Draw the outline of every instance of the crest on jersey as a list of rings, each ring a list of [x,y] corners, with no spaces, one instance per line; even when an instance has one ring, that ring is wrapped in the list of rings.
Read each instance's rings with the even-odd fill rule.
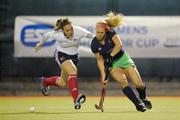
[[[97,49],[100,51],[103,49],[100,47]]]

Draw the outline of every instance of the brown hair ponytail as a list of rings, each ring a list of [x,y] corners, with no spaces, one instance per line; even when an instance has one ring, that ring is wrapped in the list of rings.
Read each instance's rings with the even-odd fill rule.
[[[61,29],[62,31],[64,27],[64,26],[72,23],[71,22],[68,18],[64,18],[66,19],[58,19],[56,22],[55,31],[57,31]]]

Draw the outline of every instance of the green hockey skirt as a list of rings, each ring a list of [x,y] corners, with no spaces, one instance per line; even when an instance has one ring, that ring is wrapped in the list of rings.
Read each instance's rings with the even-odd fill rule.
[[[122,55],[124,56],[122,56],[118,59],[114,61],[113,60],[112,67],[113,68],[121,68],[125,69],[131,67],[131,66],[135,66],[134,62],[133,61],[130,56],[129,56],[127,52],[126,52]]]

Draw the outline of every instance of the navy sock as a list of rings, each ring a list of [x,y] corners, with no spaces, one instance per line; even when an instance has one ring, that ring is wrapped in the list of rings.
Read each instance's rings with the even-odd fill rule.
[[[138,105],[140,101],[139,100],[133,91],[128,85],[127,87],[126,87],[122,89],[124,94],[136,105]]]
[[[142,87],[144,88],[136,88],[137,91],[139,95],[140,99],[145,99],[146,97],[146,86]]]

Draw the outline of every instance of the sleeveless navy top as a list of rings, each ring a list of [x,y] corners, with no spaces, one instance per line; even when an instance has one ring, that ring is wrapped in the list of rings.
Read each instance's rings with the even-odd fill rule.
[[[102,54],[103,58],[105,58],[111,53],[115,46],[114,42],[112,40],[113,36],[117,33],[113,30],[111,31],[107,31],[106,34],[105,43],[104,45],[99,42],[98,41],[96,37],[95,36],[91,43],[91,49],[93,53],[97,53],[99,52],[101,56]],[[122,48],[113,58],[113,60],[117,60],[118,59],[124,54],[124,50]]]

